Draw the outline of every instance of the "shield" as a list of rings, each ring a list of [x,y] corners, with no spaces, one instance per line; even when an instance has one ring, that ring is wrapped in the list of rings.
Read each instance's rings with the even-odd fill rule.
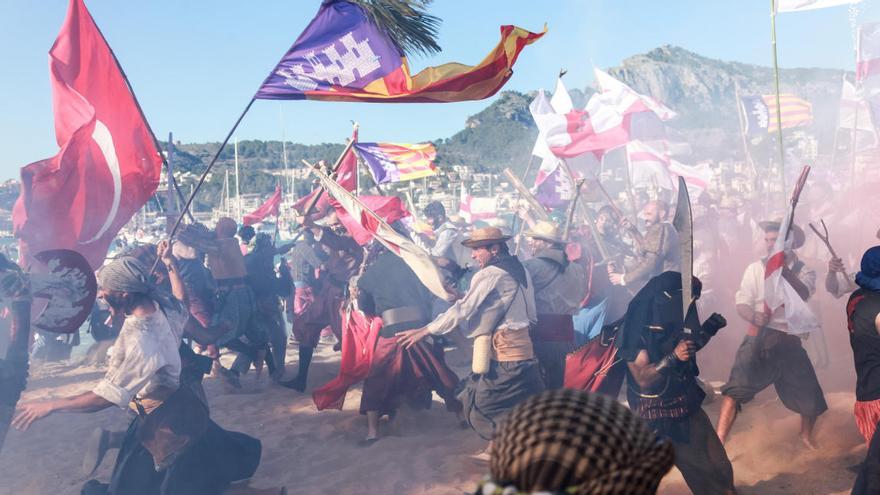
[[[83,256],[76,251],[61,249],[38,252],[34,257],[41,265],[32,266],[30,277],[32,294],[35,299],[43,299],[45,306],[32,321],[33,326],[38,330],[57,333],[71,333],[76,331],[89,315],[97,295],[97,283],[94,272]]]

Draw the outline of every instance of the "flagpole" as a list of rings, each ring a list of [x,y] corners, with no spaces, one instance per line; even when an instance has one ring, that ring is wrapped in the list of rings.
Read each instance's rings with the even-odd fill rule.
[[[241,222],[242,216],[242,209],[240,191],[240,177],[239,172],[238,149],[238,142],[237,137],[234,141],[234,165],[236,184],[235,188],[236,196],[236,214],[237,222]]]
[[[630,161],[628,147],[624,146],[625,164],[626,193],[629,201],[632,218],[632,225],[634,226],[638,225],[638,205],[636,204],[631,175],[631,163]],[[603,161],[604,159],[604,153],[603,155]]]
[[[833,141],[830,164],[831,171],[835,170],[837,150],[839,143],[839,136],[841,128],[841,119],[842,109],[839,103],[838,116],[838,120],[833,137]],[[845,71],[842,75],[841,103],[843,100],[843,92],[846,82],[846,74]],[[856,104],[858,107],[858,100]]]
[[[528,180],[528,176],[532,168],[534,161],[535,155],[531,154],[527,165],[527,166],[523,175],[522,180],[524,183]],[[519,221],[518,215],[514,215],[511,228],[511,232],[516,233],[517,231],[517,221]],[[519,202],[522,197],[521,193],[518,192],[514,206],[515,210],[519,206]]]
[[[185,204],[183,210],[179,216],[169,236],[169,239],[174,237],[184,216],[189,210],[194,200],[195,196],[199,191],[220,155],[235,131],[253,104],[256,100],[255,96],[249,102],[230,130],[206,168],[192,191]]]
[[[735,101],[741,138],[743,146],[745,158],[747,163],[750,167],[754,175],[753,186],[757,193],[759,177],[756,166],[751,156],[745,129],[744,117],[741,106],[741,96],[738,81],[734,79]]]
[[[772,56],[774,75],[775,93],[777,124],[777,135],[780,159],[779,170],[782,185],[783,197],[785,189],[784,162],[784,149],[782,125],[781,111],[780,90],[779,73],[777,49],[776,22],[776,0],[770,0],[771,6],[771,34]]]

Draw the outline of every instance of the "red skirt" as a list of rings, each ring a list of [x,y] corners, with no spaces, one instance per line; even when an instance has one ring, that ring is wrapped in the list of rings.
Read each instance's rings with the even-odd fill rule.
[[[374,351],[370,372],[364,382],[360,411],[379,411],[381,415],[393,412],[406,400],[409,405],[415,409],[428,409],[432,402],[432,391],[436,391],[444,400],[449,411],[458,412],[462,410],[462,404],[455,396],[455,389],[459,381],[458,376],[446,365],[442,348],[422,342],[405,351],[395,338],[379,337]]]
[[[860,432],[865,439],[867,444],[869,444],[875,432],[878,422],[880,422],[880,400],[875,400],[871,401],[855,401],[854,412],[857,426]]]
[[[341,341],[341,320],[340,313],[343,301],[342,290],[325,283],[323,288],[317,291],[308,286],[296,288],[293,298],[293,305],[292,332],[301,345],[315,348],[319,343],[322,330],[329,325],[335,334]]]

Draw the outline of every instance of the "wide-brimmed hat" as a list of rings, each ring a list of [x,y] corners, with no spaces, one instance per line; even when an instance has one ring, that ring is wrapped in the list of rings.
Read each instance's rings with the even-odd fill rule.
[[[791,224],[792,241],[793,239],[792,249],[797,249],[803,246],[805,242],[805,234],[803,230],[795,224]],[[773,231],[779,232],[781,229],[781,220],[774,220],[772,221],[765,221],[759,222],[759,226],[764,232]]]
[[[472,230],[468,239],[462,241],[462,245],[471,248],[481,247],[494,244],[503,243],[511,239],[511,236],[505,235],[501,229],[494,227],[485,227]]]
[[[564,242],[559,233],[557,225],[551,222],[542,220],[538,222],[531,228],[525,232],[526,236],[531,238],[544,240],[553,243],[560,243]]]

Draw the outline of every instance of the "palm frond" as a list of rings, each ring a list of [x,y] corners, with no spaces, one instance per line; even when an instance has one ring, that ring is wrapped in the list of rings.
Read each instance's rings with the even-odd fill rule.
[[[405,54],[416,53],[428,55],[442,51],[436,39],[441,21],[439,17],[427,13],[427,7],[434,0],[354,0],[354,2],[363,8],[369,18],[392,39]]]

